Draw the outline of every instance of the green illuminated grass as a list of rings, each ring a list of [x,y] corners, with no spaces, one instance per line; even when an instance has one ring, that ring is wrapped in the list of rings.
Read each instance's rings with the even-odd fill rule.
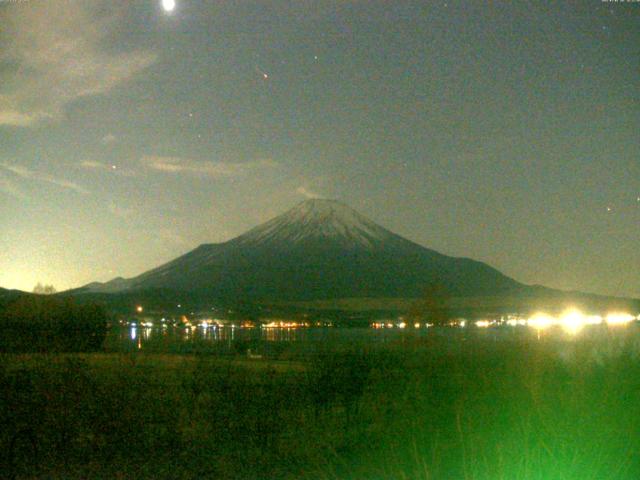
[[[212,356],[117,354],[0,356],[0,379],[2,463],[9,466],[8,447],[16,432],[30,432],[18,437],[15,472],[19,478],[57,478],[390,479],[640,479],[640,361],[635,353],[634,334],[596,344],[589,340],[566,342],[519,340],[496,342],[482,338],[450,348],[436,343],[446,341],[426,338],[374,348],[361,344],[337,351],[328,346],[309,361],[260,361]],[[29,434],[38,442],[37,453],[33,451]]]

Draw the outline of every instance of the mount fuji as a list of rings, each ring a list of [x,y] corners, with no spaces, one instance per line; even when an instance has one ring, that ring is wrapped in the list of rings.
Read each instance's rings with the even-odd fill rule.
[[[75,291],[90,293],[129,293],[156,290],[178,292],[230,301],[302,301],[347,298],[388,298],[393,297],[416,298],[435,285],[446,290],[448,295],[459,297],[503,295],[522,290],[525,286],[483,263],[469,259],[446,256],[410,241],[382,227],[339,201],[314,199],[305,201],[279,216],[227,242],[215,244],[204,244],[180,257],[131,279],[118,278],[106,283],[93,283]]]

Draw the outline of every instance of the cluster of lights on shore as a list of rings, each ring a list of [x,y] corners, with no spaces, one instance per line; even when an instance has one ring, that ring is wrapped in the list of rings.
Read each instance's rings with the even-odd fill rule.
[[[622,326],[640,319],[640,315],[636,316],[623,312],[612,312],[604,316],[586,314],[575,308],[565,310],[562,314],[556,316],[550,315],[543,312],[539,312],[527,318],[512,316],[495,320],[489,320],[485,319],[473,321],[462,319],[451,321],[448,326],[466,327],[471,326],[483,328],[505,325],[514,327],[519,326],[527,326],[539,331],[558,326],[569,333],[576,334],[586,326],[593,325]],[[407,322],[401,321],[397,323],[376,322],[371,325],[375,328],[407,328]],[[415,323],[413,328],[432,327],[431,323]]]
[[[464,319],[453,320],[448,325],[454,327],[463,327],[474,326],[478,328],[485,328],[506,325],[512,327],[525,326],[541,331],[553,327],[560,327],[568,333],[575,334],[582,330],[585,326],[594,325],[623,326],[635,321],[640,321],[640,315],[636,316],[625,312],[613,312],[603,315],[586,314],[575,308],[571,308],[556,316],[539,312],[527,318],[516,316],[509,316],[498,319],[484,319],[472,321]],[[286,329],[319,326],[333,326],[333,323],[286,320],[273,320],[267,323],[257,323],[249,321],[238,322],[238,325],[214,319],[204,319],[195,324],[183,315],[178,322],[173,322],[174,326],[183,326],[189,328],[217,328],[228,327],[253,328],[257,326],[261,328],[282,328]],[[372,328],[397,328],[404,329],[411,325],[415,328],[428,327],[433,327],[433,324],[416,322],[408,325],[401,316],[397,322],[385,321],[378,321],[371,324]],[[151,321],[141,322],[139,325],[147,328],[155,326]],[[140,315],[145,309],[139,304],[134,310]],[[164,317],[161,321],[162,327],[167,327],[167,321]],[[133,328],[137,327],[137,322],[129,324]]]
[[[122,319],[119,323],[122,325],[127,325],[134,329],[138,327],[150,328],[156,326],[160,326],[164,328],[171,326],[178,326],[193,329],[200,327],[206,330],[210,328],[214,329],[227,327],[232,328],[253,328],[257,327],[265,329],[289,329],[311,327],[328,327],[333,326],[333,322],[323,321],[314,321],[316,322],[297,320],[273,320],[266,323],[259,323],[247,320],[234,323],[229,323],[226,321],[210,318],[198,320],[190,319],[185,315],[181,315],[179,319],[173,319],[161,318],[159,325],[149,320],[143,321],[137,321],[129,322]],[[135,308],[135,313],[140,314],[144,312],[144,307],[138,304]]]

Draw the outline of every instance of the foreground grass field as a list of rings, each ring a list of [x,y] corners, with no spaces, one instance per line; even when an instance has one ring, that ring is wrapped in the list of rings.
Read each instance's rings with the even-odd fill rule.
[[[116,354],[0,355],[0,437],[2,473],[6,478],[73,478],[368,479],[640,479],[640,361],[636,352],[637,331],[621,337],[600,342],[584,339],[564,343],[527,339],[498,342],[478,338],[455,349],[438,348],[439,338],[422,338],[372,349],[363,344],[318,352],[312,358],[284,361],[256,360],[208,355]]]

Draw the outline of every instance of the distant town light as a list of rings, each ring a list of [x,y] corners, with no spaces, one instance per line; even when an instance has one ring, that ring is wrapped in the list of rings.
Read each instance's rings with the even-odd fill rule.
[[[627,313],[619,313],[611,313],[606,316],[606,323],[609,325],[624,325],[633,321],[635,317]]]
[[[545,329],[553,324],[553,318],[543,313],[537,313],[528,320],[528,324],[536,329],[541,330]]]
[[[138,313],[142,313],[143,311],[143,307],[140,305],[139,304],[136,308],[136,310]]]
[[[599,315],[591,315],[585,317],[585,324],[590,325],[597,325],[602,323],[603,322],[603,318]]]
[[[568,333],[575,334],[579,332],[585,324],[585,318],[583,314],[579,311],[575,309],[571,309],[564,312],[561,317],[560,320],[562,326]]]

